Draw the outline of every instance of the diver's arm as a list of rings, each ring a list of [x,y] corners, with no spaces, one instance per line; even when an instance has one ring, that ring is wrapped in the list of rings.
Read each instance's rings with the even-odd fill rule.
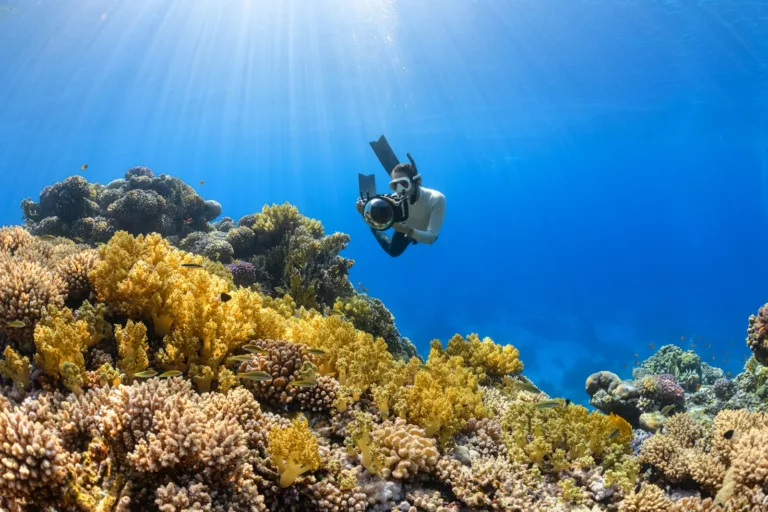
[[[409,237],[419,242],[426,244],[431,244],[435,242],[441,229],[444,220],[445,210],[445,196],[439,195],[436,199],[434,204],[431,210],[429,222],[426,230],[422,230],[412,229],[412,233],[409,233]]]

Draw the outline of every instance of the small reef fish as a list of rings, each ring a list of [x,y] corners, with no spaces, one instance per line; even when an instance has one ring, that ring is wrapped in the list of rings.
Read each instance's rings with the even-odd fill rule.
[[[700,390],[702,385],[700,384],[702,383],[697,383],[696,386],[695,390],[698,391]]]
[[[322,356],[326,355],[326,352],[320,349],[312,348],[310,349],[308,349],[308,353],[312,355],[318,356]]]
[[[47,235],[42,235],[38,237],[42,240],[52,240],[56,238],[54,236],[50,234],[45,234]]]
[[[343,317],[345,316],[344,313],[338,310],[334,309],[329,309],[328,311],[328,315],[340,316]]]
[[[291,382],[287,385],[302,388],[306,388],[315,387],[317,383],[313,380],[306,379],[308,380],[300,380]]]
[[[268,355],[269,351],[265,349],[252,345],[246,345],[241,348],[244,350],[251,353],[263,355]]]
[[[638,360],[635,360],[634,363],[635,367],[636,366],[640,364]]]
[[[638,356],[639,358],[639,354],[638,353],[634,353],[633,356],[637,358]]]
[[[81,166],[81,170],[85,170],[88,169],[88,164],[84,164]]]
[[[542,410],[545,409],[550,409],[562,406],[563,403],[558,400],[548,400],[537,403],[535,407]]]
[[[608,435],[608,439],[612,439],[616,437],[620,432],[620,428],[616,428]]]
[[[624,366],[624,368],[628,368],[629,365],[626,363],[622,366]]]
[[[192,223],[193,222],[193,218],[188,218],[183,220],[183,224],[187,225]]]
[[[732,439],[735,432],[732,428],[731,430],[729,430],[724,433],[724,437],[726,440],[730,440]]]
[[[257,381],[261,382],[262,381],[272,381],[272,375],[266,372],[262,371],[252,371],[250,372],[238,373],[236,376],[242,379]]]
[[[75,242],[83,243],[84,241],[84,239],[80,237],[73,237],[73,240],[77,241]]]
[[[675,408],[675,405],[670,404],[661,409],[661,411],[660,411],[663,416],[665,416],[671,411]]]
[[[513,384],[513,388],[518,391],[524,391],[532,393],[540,393],[540,391],[537,387],[530,383],[524,382],[517,379]]]
[[[274,290],[279,293],[283,295],[287,294],[286,293],[285,289],[279,286],[275,286],[277,287],[274,287]]]
[[[727,372],[726,376],[727,378],[731,378],[733,377],[732,372],[728,371],[730,372]]]
[[[203,268],[203,266],[199,264],[191,263],[184,263],[180,265],[180,266],[184,268]]]
[[[176,370],[173,370],[162,373],[157,377],[161,378],[169,378],[181,375],[183,373],[180,371]]]
[[[229,359],[233,361],[241,362],[245,362],[250,361],[254,358],[250,355],[238,355],[236,356],[231,356]]]
[[[648,345],[651,350],[655,350],[655,345],[653,343],[649,343],[649,345]]]
[[[681,336],[681,341],[685,341],[685,336]]]
[[[203,184],[204,186],[204,180],[200,180],[199,184],[202,186]]]
[[[18,329],[23,328],[27,325],[22,321],[20,320],[13,320],[15,321],[8,322],[7,327]]]
[[[566,409],[571,403],[571,401],[570,399],[566,399],[563,403],[562,405],[562,409]]]
[[[221,302],[225,303],[232,299],[232,296],[225,292],[223,292],[220,294],[220,298]]]
[[[155,376],[159,374],[154,370],[149,369],[144,371],[140,372],[134,374],[134,377],[143,378],[150,378]]]

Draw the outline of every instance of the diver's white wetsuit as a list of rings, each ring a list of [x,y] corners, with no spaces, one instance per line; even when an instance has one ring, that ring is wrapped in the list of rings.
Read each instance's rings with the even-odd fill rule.
[[[403,224],[410,228],[414,228],[411,238],[419,242],[427,244],[432,244],[437,238],[443,223],[445,212],[445,196],[438,191],[424,187],[420,187],[418,199],[413,204],[409,204],[408,218]]]

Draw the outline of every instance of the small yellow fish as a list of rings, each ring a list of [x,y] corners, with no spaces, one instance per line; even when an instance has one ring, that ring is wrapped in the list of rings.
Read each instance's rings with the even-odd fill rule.
[[[267,381],[272,380],[272,376],[268,373],[263,371],[252,371],[248,372],[238,373],[237,376],[242,379],[257,381]]]
[[[85,164],[81,165],[81,170],[85,170],[88,169],[88,164]]]
[[[675,405],[671,404],[670,404],[661,409],[661,414],[665,416],[671,411],[675,408]]]
[[[619,428],[615,428],[608,436],[608,439],[612,439],[614,438],[620,433],[620,429]]]
[[[285,289],[279,286],[275,286],[277,287],[274,287],[274,290],[279,293],[283,295],[287,294],[286,293]]]
[[[80,237],[73,237],[73,240],[77,241],[75,242],[83,243],[84,241],[84,239]]]
[[[134,377],[143,378],[149,378],[153,377],[157,375],[157,371],[150,369],[140,372],[134,374]]]
[[[235,361],[240,362],[245,362],[253,360],[253,356],[249,355],[238,355],[236,356],[232,356],[228,359]]]
[[[320,349],[312,348],[307,350],[310,355],[322,356],[326,355],[326,352]]]
[[[329,309],[328,312],[329,315],[339,316],[343,317],[345,316],[344,313],[338,310],[334,309]]]
[[[173,370],[162,373],[157,377],[161,378],[169,378],[181,375],[183,373],[180,371],[176,370]]]
[[[42,240],[52,240],[56,238],[54,236],[50,234],[45,234],[47,235],[42,235],[38,237]]]
[[[184,268],[203,268],[203,266],[199,264],[191,263],[184,263],[180,265],[180,266]]]
[[[246,345],[242,347],[242,349],[248,352],[263,355],[268,355],[269,351],[265,349],[252,345]]]
[[[22,321],[20,320],[14,320],[12,321],[7,323],[7,327],[18,329],[23,328],[27,325]]]
[[[97,242],[96,245],[98,247],[104,247],[106,244],[103,242]]]
[[[316,381],[312,380],[297,380],[299,381],[294,381],[289,383],[288,385],[297,387],[302,388],[306,388],[315,387],[316,385]]]
[[[564,403],[558,400],[546,400],[548,401],[544,401],[537,403],[535,407],[542,410],[545,409],[550,409],[562,406],[563,404]]]

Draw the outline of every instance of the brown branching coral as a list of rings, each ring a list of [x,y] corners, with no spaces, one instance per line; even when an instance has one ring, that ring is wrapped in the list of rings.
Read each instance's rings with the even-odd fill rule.
[[[706,440],[704,427],[691,418],[688,414],[677,414],[667,420],[664,427],[664,432],[648,439],[642,446],[639,457],[641,462],[649,465],[660,471],[669,482],[678,483],[693,480],[711,493],[716,492],[725,476],[726,466],[713,455],[705,450]]]
[[[63,449],[55,431],[38,422],[23,411],[0,411],[0,459],[2,466],[0,477],[0,496],[19,503],[46,503],[66,488],[67,464],[71,462],[69,454]]]
[[[244,385],[253,392],[255,396],[274,405],[290,405],[303,410],[320,411],[328,411],[332,407],[340,384],[330,376],[317,376],[312,362],[315,357],[308,352],[308,346],[283,340],[254,340],[248,345],[266,353],[253,355],[250,360],[241,364],[238,372],[264,371],[272,376],[271,380],[261,382],[245,380]],[[294,383],[310,381],[312,385],[300,386]]]
[[[99,253],[95,250],[86,250],[68,256],[60,261],[55,268],[56,273],[60,276],[64,284],[64,294],[69,298],[82,298],[87,296],[90,292],[92,288],[88,275],[95,268],[99,261]]]
[[[59,307],[63,305],[64,297],[62,292],[64,285],[59,276],[36,262],[13,258],[0,254],[0,328],[9,339],[17,343],[19,351],[27,356],[33,354],[33,334],[36,323],[41,319],[49,305]]]
[[[665,495],[662,489],[654,485],[645,485],[640,488],[639,492],[632,494],[623,500],[619,508],[620,512],[670,512],[672,503]]]

